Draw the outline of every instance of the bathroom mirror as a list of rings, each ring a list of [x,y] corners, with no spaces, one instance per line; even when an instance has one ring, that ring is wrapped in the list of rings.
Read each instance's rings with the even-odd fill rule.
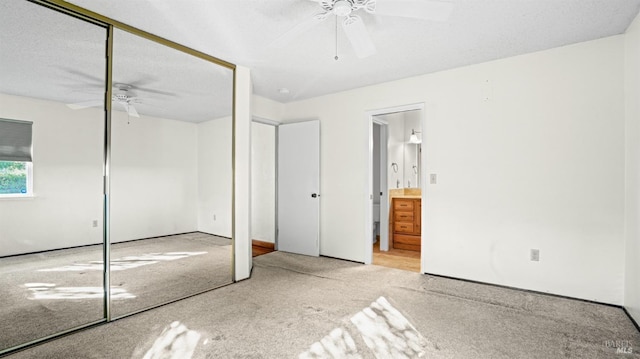
[[[420,170],[422,129],[421,122],[423,110],[414,110],[395,113],[379,116],[388,123],[388,145],[387,150],[388,166],[388,184],[389,188],[420,188]]]
[[[106,69],[106,28],[24,0],[3,0],[0,4],[0,299],[0,351],[82,326],[104,320],[103,254],[104,208],[103,185],[105,130],[104,88]],[[83,79],[78,73],[93,77],[98,84],[92,109],[79,113],[68,106],[83,88]]]
[[[422,110],[414,110],[412,111],[407,111],[402,113],[403,117],[402,121],[404,126],[404,149],[404,188],[420,188],[420,165],[421,149],[422,129],[421,124]]]
[[[113,59],[113,95],[110,204],[111,280],[111,309],[113,317],[118,317],[230,283],[232,279],[232,107],[233,71],[229,69],[116,28],[114,32]]]

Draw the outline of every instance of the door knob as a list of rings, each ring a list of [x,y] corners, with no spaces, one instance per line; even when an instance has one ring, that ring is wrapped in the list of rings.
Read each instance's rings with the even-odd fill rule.
[[[315,193],[312,193],[311,196],[312,198],[316,198],[320,196],[319,195]]]

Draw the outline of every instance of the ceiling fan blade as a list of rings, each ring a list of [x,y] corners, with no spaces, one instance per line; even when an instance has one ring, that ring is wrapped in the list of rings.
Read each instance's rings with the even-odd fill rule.
[[[137,111],[133,104],[129,104],[127,107],[127,111],[130,116],[134,117],[139,118],[140,116]]]
[[[369,12],[380,15],[404,17],[422,19],[426,20],[443,22],[448,20],[455,6],[449,2],[428,0],[375,0],[375,7],[364,8]]]
[[[142,86],[146,86],[154,83],[158,81],[158,79],[149,75],[139,75],[140,77],[136,80],[127,82],[125,83],[133,88],[141,88]]]
[[[177,95],[176,93],[172,92],[158,90],[147,88],[138,87],[134,87],[135,91],[141,92],[145,92],[155,94],[170,96],[176,97]]]
[[[74,110],[87,108],[92,107],[96,107],[105,105],[103,100],[91,100],[89,101],[85,101],[76,103],[68,104],[66,106]]]
[[[129,103],[121,101],[118,101],[118,102],[128,114],[129,116],[134,117],[140,117],[137,111],[133,105]]]
[[[106,81],[104,77],[95,76],[72,68],[63,67],[59,67],[61,69],[69,74],[76,76],[74,77],[79,77],[85,80],[90,80],[88,81],[94,82],[98,84],[102,84]]]
[[[326,19],[329,13],[322,13],[316,14],[306,19],[299,23],[289,30],[274,40],[270,45],[276,48],[282,48],[289,44],[293,40],[300,35],[305,32],[317,25]]]
[[[362,20],[359,16],[348,16],[342,24],[343,28],[358,58],[365,58],[376,53],[377,51],[365,26]]]

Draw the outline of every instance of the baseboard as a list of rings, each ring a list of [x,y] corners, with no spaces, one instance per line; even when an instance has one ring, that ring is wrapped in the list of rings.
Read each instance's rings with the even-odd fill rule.
[[[57,251],[87,247],[99,245],[101,246],[105,244],[103,242],[88,244],[66,247],[30,252],[17,254],[13,254],[4,256],[0,256],[0,259],[8,258],[27,255],[38,254],[53,252]],[[181,235],[193,233],[201,233],[210,235],[231,240],[232,238],[209,233],[204,232],[200,231],[190,231],[187,232],[158,236],[143,238],[114,242],[110,243],[112,245],[123,243],[127,243],[145,240],[161,238]]]
[[[638,323],[630,314],[624,306],[579,298],[567,296],[551,293],[542,292],[538,291],[491,283],[479,281],[460,278],[436,274],[428,273],[426,272],[422,274],[443,278],[462,281],[472,283],[485,285],[514,290],[559,298],[579,301],[589,303],[617,308],[622,309],[625,314],[629,319],[636,329],[640,332],[640,327]]]
[[[88,244],[66,247],[51,249],[24,253],[14,254],[4,256],[0,256],[0,259],[2,259],[21,256],[27,255],[40,254],[47,253],[64,250],[81,248],[93,246],[103,246],[103,242],[99,242],[101,243]]]
[[[449,279],[462,281],[472,283],[485,285],[508,289],[516,290],[524,292],[532,293],[560,298],[574,300],[589,303],[624,309],[624,307],[620,305],[579,298],[556,294],[521,288],[479,281],[455,277],[424,272],[423,274],[438,277]]]
[[[630,314],[627,309],[626,309],[623,305],[622,308],[625,313],[634,325],[636,329],[640,332],[640,327],[638,323]]]
[[[197,230],[199,231],[189,232],[192,233],[200,233],[214,236],[231,240],[233,239],[230,237],[208,232]]]

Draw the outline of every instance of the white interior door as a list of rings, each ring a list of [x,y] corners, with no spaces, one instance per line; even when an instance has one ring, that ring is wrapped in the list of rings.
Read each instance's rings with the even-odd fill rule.
[[[319,191],[320,169],[320,131],[319,121],[309,121],[289,124],[282,124],[278,128],[278,251],[282,251],[313,256],[319,256],[319,223],[320,195]]]

